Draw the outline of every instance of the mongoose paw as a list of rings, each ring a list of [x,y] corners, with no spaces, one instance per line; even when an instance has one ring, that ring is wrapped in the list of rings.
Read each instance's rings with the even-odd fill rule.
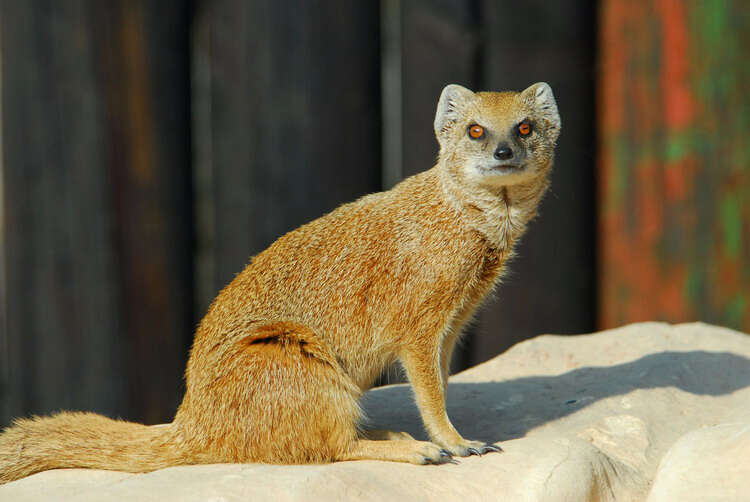
[[[457,464],[460,463],[452,457],[454,456],[448,451],[442,448],[439,452],[440,456],[437,462],[434,458],[428,457],[424,457],[424,464],[442,464],[446,463]]]
[[[444,445],[446,449],[456,456],[465,457],[473,455],[481,456],[481,455],[492,452],[503,452],[502,448],[498,445],[491,444],[487,444],[477,441],[464,440],[463,442],[453,445]]]
[[[432,443],[426,442],[417,442],[420,446],[420,453],[422,456],[421,462],[416,462],[425,465],[435,465],[449,463],[457,464],[458,462],[453,457],[451,452]]]

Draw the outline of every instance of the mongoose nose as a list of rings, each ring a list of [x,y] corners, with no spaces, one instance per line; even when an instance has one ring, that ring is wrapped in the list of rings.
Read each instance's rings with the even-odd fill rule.
[[[503,144],[498,146],[494,153],[494,158],[498,160],[510,160],[513,156],[513,152],[511,148],[507,144]]]

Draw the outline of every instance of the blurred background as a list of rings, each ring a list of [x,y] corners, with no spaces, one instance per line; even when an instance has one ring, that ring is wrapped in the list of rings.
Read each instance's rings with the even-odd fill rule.
[[[744,0],[532,0],[286,1],[1,0],[0,17],[0,426],[15,416],[65,409],[90,410],[148,423],[170,421],[182,395],[182,374],[195,326],[218,291],[256,254],[285,232],[363,194],[388,188],[404,177],[432,167],[437,151],[431,124],[441,87],[456,82],[476,90],[520,90],[539,80],[551,83],[564,121],[551,188],[496,298],[482,310],[454,361],[457,370],[490,358],[518,341],[543,333],[584,333],[642,320],[703,321],[750,331],[750,9]]]

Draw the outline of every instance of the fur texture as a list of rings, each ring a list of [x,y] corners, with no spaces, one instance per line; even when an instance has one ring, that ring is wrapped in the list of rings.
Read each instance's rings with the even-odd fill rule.
[[[178,464],[230,462],[315,463],[352,459],[375,459],[419,463],[442,463],[455,456],[498,450],[491,446],[463,438],[452,425],[445,410],[445,390],[451,353],[464,325],[495,285],[517,239],[521,236],[546,190],[561,122],[550,87],[540,82],[520,93],[475,93],[454,84],[444,88],[437,111],[434,128],[441,147],[436,167],[407,179],[389,191],[365,196],[285,235],[258,256],[218,295],[197,330],[186,372],[187,392],[172,424],[147,427],[87,413],[63,413],[50,417],[18,420],[0,435],[0,482],[7,482],[42,470],[66,467],[84,467],[143,472]],[[365,434],[357,428],[362,418],[358,400],[387,365],[400,360],[412,385],[431,442],[416,441],[406,434],[381,431]],[[484,135],[475,139],[466,132],[472,125],[480,125]],[[522,121],[531,125],[530,134],[519,133]],[[511,157],[498,153],[501,146],[510,149]]]

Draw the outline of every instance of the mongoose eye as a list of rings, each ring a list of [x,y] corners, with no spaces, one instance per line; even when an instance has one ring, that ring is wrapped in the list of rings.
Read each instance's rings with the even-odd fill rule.
[[[532,126],[529,122],[525,121],[521,123],[517,126],[518,132],[521,136],[528,136],[532,131]]]
[[[484,128],[479,125],[475,124],[468,127],[468,135],[473,139],[479,139],[484,136]]]

